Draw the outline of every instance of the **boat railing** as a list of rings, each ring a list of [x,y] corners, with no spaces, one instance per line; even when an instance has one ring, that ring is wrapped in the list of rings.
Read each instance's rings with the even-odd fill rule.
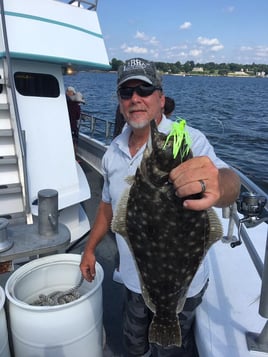
[[[21,127],[20,117],[18,107],[16,93],[14,75],[9,75],[8,78],[11,94],[13,104],[15,120],[17,132],[18,140],[20,148],[21,154],[21,166],[20,170],[23,178],[23,185],[22,185],[24,204],[27,222],[28,224],[32,223],[32,216],[30,207],[29,196],[28,178],[27,174],[26,161],[26,156],[25,133]],[[0,0],[1,16],[3,36],[5,48],[5,52],[7,71],[10,74],[13,73],[12,68],[9,47],[7,32],[5,15],[4,6],[4,1]]]
[[[98,2],[98,0],[93,1],[81,0],[70,0],[68,3],[68,4],[73,5],[80,7],[86,8],[85,7],[89,10],[91,10],[96,11]]]
[[[250,237],[250,228],[253,228],[260,224],[264,224],[268,227],[268,195],[257,185],[241,172],[233,167],[233,170],[239,175],[241,182],[241,193],[239,198],[234,205],[226,209],[223,209],[223,217],[229,218],[228,232],[226,237],[222,237],[224,241],[229,243],[234,248],[243,242],[256,269],[262,282],[261,287],[259,309],[259,314],[263,317],[267,319],[262,331],[259,334],[251,332],[246,332],[247,345],[249,350],[261,352],[268,352],[268,266],[268,228],[266,230],[266,237],[261,237],[266,240],[265,256],[263,261],[255,247],[253,242]],[[233,231],[236,224],[238,232],[238,238],[233,235]]]
[[[114,122],[113,121],[107,120],[94,116],[94,114],[88,112],[82,111],[81,114],[79,124],[79,131],[84,134],[88,135],[93,138],[104,142],[105,145],[109,145],[113,138],[114,124]]]
[[[227,235],[224,238],[224,242],[229,242],[233,248],[239,245],[243,242],[245,245],[259,275],[262,278],[265,268],[263,263],[252,242],[248,233],[248,230],[255,227],[260,224],[268,224],[268,195],[258,186],[240,171],[234,168],[232,169],[239,175],[241,182],[241,193],[239,198],[233,206],[223,209],[223,218],[229,218],[229,223]],[[237,225],[239,236],[237,240],[233,235],[234,226]],[[267,309],[268,307],[268,294],[267,296]],[[267,270],[268,272],[268,265]]]
[[[268,226],[268,195],[256,184],[239,170],[232,168],[239,175],[241,182],[241,193],[239,199],[231,206],[223,209],[223,218],[229,219],[228,226],[228,232],[223,238],[223,242],[230,244],[232,248],[244,244],[262,282],[261,295],[259,309],[260,315],[268,320],[268,231],[266,228],[266,237],[260,237],[266,240],[266,250],[265,259],[261,258],[255,247],[253,242],[250,237],[250,229],[262,224]],[[114,123],[110,121],[98,118],[88,112],[83,112],[81,116],[80,125],[80,132],[84,134],[81,142],[89,153],[85,155],[85,150],[83,158],[88,157],[87,162],[101,172],[101,158],[107,148],[104,147],[111,142],[113,133]],[[253,346],[259,351],[268,351],[268,322],[266,322],[262,332],[256,336],[249,332],[247,334],[248,346]],[[98,164],[92,164],[92,156],[98,157]],[[238,237],[234,236],[234,228],[237,227]],[[96,140],[101,142],[96,146]],[[96,147],[98,152],[96,154]]]

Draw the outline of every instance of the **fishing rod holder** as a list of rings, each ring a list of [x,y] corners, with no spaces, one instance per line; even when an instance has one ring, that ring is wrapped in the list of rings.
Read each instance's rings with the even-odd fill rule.
[[[40,235],[48,236],[52,236],[58,233],[58,215],[59,217],[58,208],[58,191],[51,189],[43,189],[38,192],[38,231]]]
[[[9,222],[8,220],[4,218],[0,218],[0,253],[10,249],[12,247],[13,243],[13,241],[12,240],[8,238],[7,227]]]
[[[9,225],[9,221],[6,219],[0,219],[0,273],[2,273],[13,270],[13,263],[16,259],[57,253],[65,250],[70,241],[71,236],[68,227],[58,222],[59,215],[58,206],[58,191],[51,189],[43,189],[38,192],[38,217],[33,224],[27,224]]]

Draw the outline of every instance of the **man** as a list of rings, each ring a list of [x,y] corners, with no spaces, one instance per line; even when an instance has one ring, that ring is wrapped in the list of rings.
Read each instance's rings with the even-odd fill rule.
[[[67,105],[69,116],[71,130],[74,147],[75,152],[76,154],[76,148],[78,140],[79,132],[79,124],[81,113],[81,109],[80,105],[85,103],[85,101],[82,94],[74,89],[74,87],[67,87],[66,94]]]
[[[66,90],[66,94],[67,100],[71,99],[69,98],[75,95],[76,93],[76,91],[74,87],[70,86],[68,86]]]
[[[135,58],[127,61],[118,69],[118,95],[120,110],[128,124],[125,130],[113,140],[103,158],[103,164],[104,184],[101,203],[83,255],[80,267],[83,275],[88,281],[93,281],[95,274],[95,248],[110,227],[114,211],[123,191],[128,185],[125,180],[126,176],[134,175],[141,161],[150,131],[150,121],[155,120],[158,126],[158,130],[167,134],[170,130],[172,123],[163,113],[165,102],[161,80],[153,63],[140,58]],[[191,330],[196,306],[201,302],[203,293],[207,284],[208,276],[206,265],[201,265],[190,286],[183,312],[180,315],[180,322],[182,330],[182,348],[174,346],[165,349],[157,345],[149,345],[147,333],[151,318],[151,312],[145,305],[141,293],[139,279],[133,258],[124,238],[116,233],[116,239],[120,257],[120,274],[122,281],[126,288],[123,324],[125,352],[124,356],[195,356],[195,346]],[[194,210],[203,210],[214,206],[223,207],[229,205],[237,198],[240,187],[239,178],[226,164],[216,157],[213,149],[203,134],[199,131],[187,126],[192,142],[191,148],[194,157],[178,166],[170,172],[169,179],[174,187],[174,193],[180,197],[184,197],[203,192],[202,198],[195,200],[188,199],[184,200],[184,208]]]
[[[118,104],[116,111],[115,117],[115,121],[113,137],[114,138],[119,135],[122,131],[125,124],[126,123],[123,115],[121,114],[120,109],[120,105]]]
[[[173,98],[165,96],[164,115],[165,113],[166,118],[170,118],[173,113],[175,109],[175,102]]]

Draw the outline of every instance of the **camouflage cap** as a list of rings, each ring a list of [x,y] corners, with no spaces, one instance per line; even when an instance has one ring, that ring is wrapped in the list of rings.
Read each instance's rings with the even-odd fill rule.
[[[118,68],[118,75],[117,86],[120,87],[124,83],[129,80],[135,79],[140,80],[157,87],[162,87],[161,78],[156,69],[154,63],[141,58],[133,58],[128,60]]]

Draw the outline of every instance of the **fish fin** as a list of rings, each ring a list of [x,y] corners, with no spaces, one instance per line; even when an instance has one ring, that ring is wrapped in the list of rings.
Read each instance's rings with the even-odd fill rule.
[[[155,305],[150,298],[148,291],[146,288],[140,273],[139,272],[139,277],[141,285],[142,294],[144,301],[146,305],[151,311],[155,313],[156,310]]]
[[[127,234],[126,221],[127,207],[130,190],[135,180],[135,176],[131,175],[133,176],[127,176],[125,179],[126,183],[129,185],[125,190],[120,198],[116,208],[113,217],[111,225],[111,229],[114,233],[118,233],[126,238]]]
[[[127,176],[125,179],[126,182],[131,186],[135,181],[135,176],[131,175],[133,176]]]
[[[207,210],[207,211],[209,222],[210,230],[208,240],[208,244],[207,248],[209,248],[213,243],[222,238],[223,234],[223,228],[220,220],[216,212],[213,208],[211,208]]]
[[[184,295],[179,298],[178,303],[176,310],[177,315],[178,314],[183,310],[187,296],[187,290],[186,290]]]
[[[119,201],[115,210],[111,224],[111,229],[114,233],[118,233],[124,237],[127,237],[126,216],[127,210],[127,206],[130,188],[129,186],[124,192],[121,197]]]
[[[149,333],[148,337],[150,343],[155,343],[164,347],[166,347],[174,345],[180,347],[182,343],[181,329],[180,327],[179,320],[176,315],[176,319],[173,320],[175,321],[168,321],[168,323],[163,323],[160,318],[156,315],[155,314],[149,328]]]

